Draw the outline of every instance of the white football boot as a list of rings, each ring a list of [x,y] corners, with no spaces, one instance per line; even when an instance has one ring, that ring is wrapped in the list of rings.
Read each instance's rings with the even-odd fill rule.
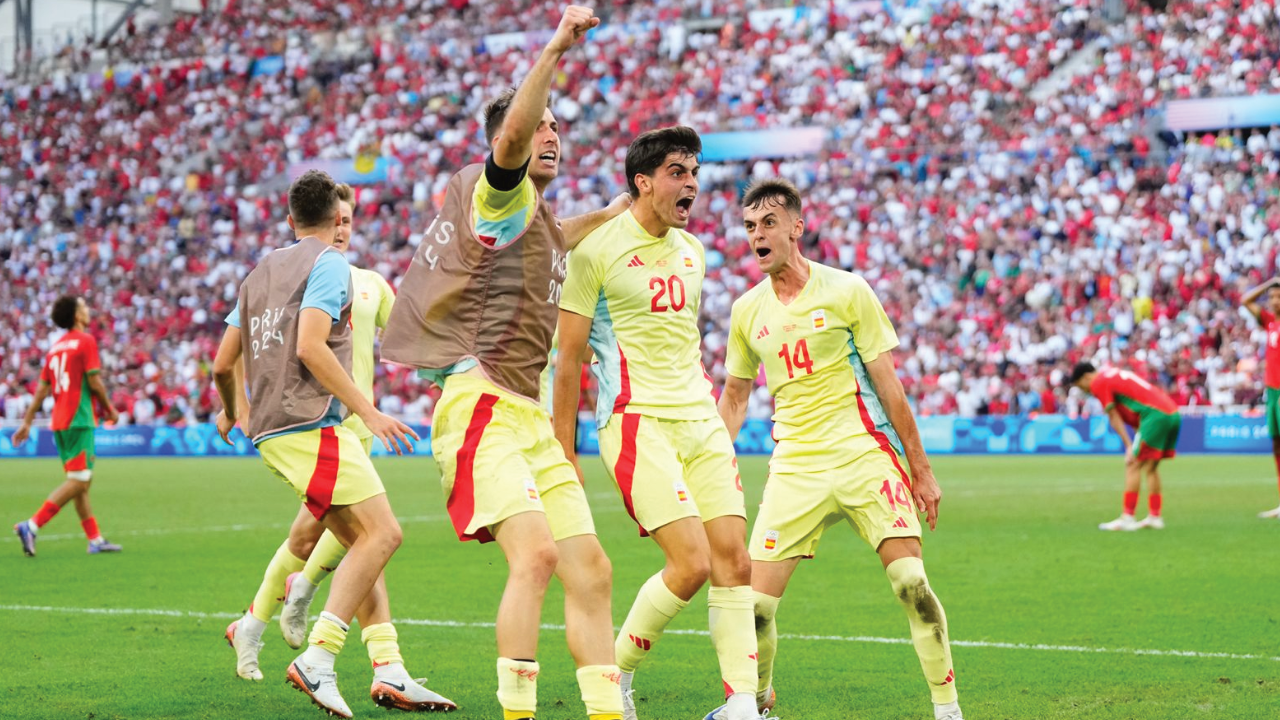
[[[298,649],[306,642],[309,611],[317,586],[310,583],[301,572],[289,574],[286,580],[284,600],[282,606],[279,622],[283,637],[291,648]]]
[[[620,672],[620,688],[622,696],[623,716],[623,720],[638,720],[634,697],[634,691],[632,684],[634,676],[634,672]]]
[[[254,681],[262,681],[264,676],[259,667],[259,654],[263,646],[262,642],[249,639],[244,633],[237,633],[241,620],[235,620],[228,626],[225,635],[228,644],[237,652],[237,675],[244,679]]]
[[[288,668],[286,682],[310,697],[313,703],[329,714],[345,718],[352,718],[352,712],[341,696],[336,680],[336,672],[331,668],[321,668],[307,663],[303,656],[299,656]]]
[[[448,712],[458,709],[455,702],[423,686],[427,679],[412,679],[402,664],[398,664],[375,668],[375,676],[371,688],[371,697],[375,704],[388,709],[397,709],[410,712]]]
[[[1109,522],[1103,523],[1098,526],[1099,530],[1108,531],[1135,531],[1140,528],[1139,524],[1132,515],[1122,515],[1118,519]]]
[[[1257,517],[1261,519],[1275,519],[1280,518],[1280,506],[1274,509],[1258,513]]]
[[[1138,524],[1140,528],[1153,529],[1161,530],[1166,528],[1162,516],[1155,516],[1149,515],[1139,522]]]

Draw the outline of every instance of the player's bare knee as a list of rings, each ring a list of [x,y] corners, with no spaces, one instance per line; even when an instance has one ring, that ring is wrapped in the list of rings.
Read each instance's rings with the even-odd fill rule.
[[[612,588],[612,564],[601,547],[594,552],[590,553],[575,570],[574,575],[576,579],[574,592],[579,595],[603,598],[609,598]]]
[[[546,586],[554,574],[559,560],[559,553],[554,543],[549,540],[545,542],[536,541],[532,544],[521,549],[518,555],[508,558],[512,576],[517,577],[528,583],[539,586]]]
[[[669,581],[672,592],[681,597],[691,596],[707,583],[711,575],[711,562],[708,556],[700,554],[694,554],[681,557],[668,567],[668,572],[664,574],[664,579]]]
[[[291,537],[288,540],[288,548],[290,553],[297,558],[308,558],[314,550],[316,543],[313,539]]]

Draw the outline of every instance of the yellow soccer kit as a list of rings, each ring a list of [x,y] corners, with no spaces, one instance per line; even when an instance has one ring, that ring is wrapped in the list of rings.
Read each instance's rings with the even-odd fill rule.
[[[350,428],[339,425],[274,436],[259,443],[257,448],[267,467],[292,487],[316,519],[321,519],[331,507],[352,505],[385,492],[380,479],[361,443]]]
[[[374,401],[373,389],[375,369],[375,346],[378,330],[385,327],[394,303],[394,292],[389,283],[378,273],[371,270],[351,267],[351,277],[354,296],[351,315],[352,335],[352,379],[368,400]],[[367,450],[372,451],[372,433],[357,415],[352,414],[342,423],[353,431]]]
[[[701,339],[697,319],[705,267],[703,246],[693,235],[673,227],[660,239],[649,234],[628,210],[594,230],[571,252],[560,308],[593,319],[589,343],[597,358],[591,369],[599,384],[596,414],[602,456],[622,495],[624,502],[644,533],[683,517],[700,517],[705,520],[726,515],[745,515],[732,444],[717,413],[710,380],[701,365]]]
[[[496,526],[513,515],[531,511],[544,513],[555,540],[596,532],[585,493],[555,436],[549,413],[543,405],[513,394],[468,371],[477,367],[475,360],[465,360],[443,371],[419,371],[421,375],[439,384],[443,392],[433,411],[432,450],[441,471],[441,480],[451,520],[460,540],[493,541]],[[522,236],[536,215],[539,198],[532,180],[526,174],[511,191],[493,188],[486,168],[477,182],[472,199],[472,216],[477,237],[497,251]]]
[[[897,334],[869,285],[860,276],[811,262],[809,279],[799,296],[785,306],[778,299],[768,278],[733,303],[725,369],[735,377],[754,380],[763,362],[768,389],[775,399],[774,438],[777,442],[770,464],[770,477],[750,546],[753,558],[767,561],[812,555],[824,529],[843,518],[850,520],[874,549],[886,537],[919,536],[920,531],[911,497],[909,480],[895,448],[900,445],[866,371],[866,364],[898,346]]]

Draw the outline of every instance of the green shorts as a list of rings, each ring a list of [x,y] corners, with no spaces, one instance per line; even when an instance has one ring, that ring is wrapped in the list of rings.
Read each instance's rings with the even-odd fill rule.
[[[54,431],[54,440],[65,470],[71,479],[88,480],[94,465],[95,456],[94,445],[94,428],[71,428],[66,430]]]
[[[1274,438],[1280,438],[1280,389],[1267,387],[1265,392],[1266,410],[1266,421],[1269,437]]]
[[[1152,412],[1141,419],[1137,436],[1138,445],[1137,460],[1160,460],[1174,457],[1181,426],[1181,416],[1176,412],[1172,413]]]

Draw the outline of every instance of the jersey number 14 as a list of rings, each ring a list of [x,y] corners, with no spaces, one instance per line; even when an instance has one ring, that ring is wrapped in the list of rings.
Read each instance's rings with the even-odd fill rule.
[[[788,344],[784,343],[779,353],[779,357],[783,359],[786,364],[789,379],[794,379],[797,369],[804,370],[805,376],[813,373],[813,362],[810,356],[805,339],[801,339],[795,345],[794,352],[790,349]]]
[[[61,353],[51,357],[49,361],[49,369],[54,378],[53,385],[53,390],[55,394],[60,394],[68,391],[70,387],[70,376],[68,370],[68,358],[66,353]]]

